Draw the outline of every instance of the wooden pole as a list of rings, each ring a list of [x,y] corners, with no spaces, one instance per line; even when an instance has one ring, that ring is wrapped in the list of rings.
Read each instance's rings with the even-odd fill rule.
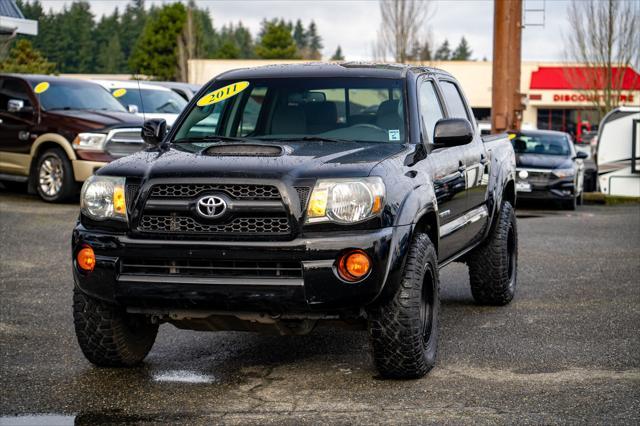
[[[498,133],[510,130],[519,130],[521,121],[522,105],[520,90],[521,54],[522,4],[522,0],[494,0],[494,32],[492,82],[492,133]]]

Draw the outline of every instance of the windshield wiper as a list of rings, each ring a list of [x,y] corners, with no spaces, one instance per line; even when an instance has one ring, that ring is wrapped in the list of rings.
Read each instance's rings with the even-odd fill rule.
[[[251,140],[247,138],[235,137],[212,135],[211,136],[193,137],[184,138],[173,140],[172,143],[181,143],[204,142],[247,142]]]

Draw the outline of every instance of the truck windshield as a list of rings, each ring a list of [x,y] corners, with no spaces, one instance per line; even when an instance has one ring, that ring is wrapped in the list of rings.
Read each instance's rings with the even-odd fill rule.
[[[49,88],[38,95],[41,106],[46,110],[102,110],[122,112],[127,112],[124,108],[109,92],[99,85],[91,83],[81,83],[51,82]]]
[[[132,105],[136,105],[139,112],[150,113],[179,114],[187,104],[184,98],[171,90],[137,89],[126,89],[123,95],[117,98],[119,102],[125,106]],[[111,89],[112,94],[122,89]]]
[[[229,80],[215,81],[197,102],[179,127],[173,140],[177,142],[192,142],[221,139],[231,137],[241,141],[252,140],[305,140],[311,142],[334,141],[394,143],[404,143],[406,138],[403,81],[398,79],[334,78],[274,78],[236,81]]]
[[[568,156],[570,153],[569,141],[564,135],[521,134],[517,134],[512,136],[512,143],[515,153],[520,154],[538,154],[549,155]]]

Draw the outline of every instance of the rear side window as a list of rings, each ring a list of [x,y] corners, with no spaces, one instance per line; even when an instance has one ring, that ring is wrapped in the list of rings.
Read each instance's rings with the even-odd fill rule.
[[[6,78],[1,80],[0,81],[0,111],[8,111],[8,106],[9,100],[20,100],[24,102],[23,106],[28,107],[32,106],[28,93],[27,86],[18,79],[10,78]]]
[[[433,134],[436,122],[443,118],[443,114],[440,102],[435,91],[434,83],[431,81],[423,81],[419,90],[419,110],[428,136],[429,142],[433,142]]]
[[[458,89],[455,84],[447,81],[441,81],[440,84],[445,98],[449,113],[449,118],[462,118],[469,119],[469,118],[465,104]]]

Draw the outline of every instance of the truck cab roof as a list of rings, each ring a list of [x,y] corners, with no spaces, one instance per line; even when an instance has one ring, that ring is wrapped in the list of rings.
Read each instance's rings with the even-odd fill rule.
[[[319,62],[312,62],[300,64],[278,64],[232,70],[219,75],[216,79],[229,80],[248,78],[286,78],[309,77],[351,77],[400,79],[406,77],[408,73],[418,74],[423,73],[440,74],[450,76],[448,72],[435,68],[409,66],[411,65],[367,62],[324,63]]]

